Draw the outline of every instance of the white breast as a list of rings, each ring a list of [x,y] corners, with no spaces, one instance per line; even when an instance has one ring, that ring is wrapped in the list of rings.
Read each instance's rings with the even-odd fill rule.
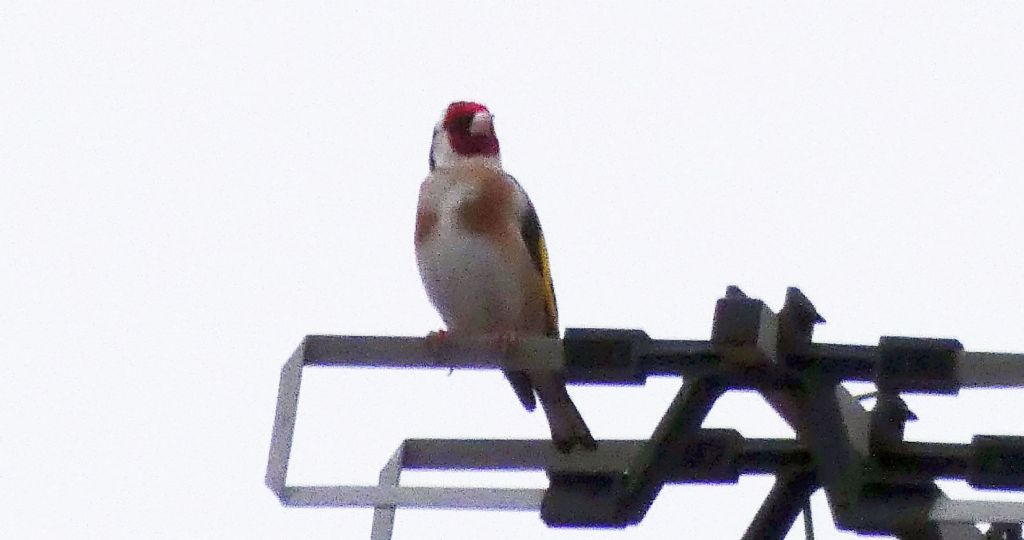
[[[450,229],[437,231],[436,235],[421,244],[417,251],[420,273],[428,295],[450,331],[466,334],[500,333],[514,330],[524,305],[523,287],[514,268],[510,268],[505,256],[494,249],[492,244],[482,237],[457,233]]]

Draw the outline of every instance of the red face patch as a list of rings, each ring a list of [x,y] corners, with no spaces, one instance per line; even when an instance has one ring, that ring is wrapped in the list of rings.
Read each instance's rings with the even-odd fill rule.
[[[453,102],[447,109],[442,125],[447,133],[453,149],[457,153],[466,157],[479,155],[486,156],[496,155],[499,150],[497,138],[492,129],[490,133],[472,134],[470,128],[474,115],[480,112],[490,112],[484,105],[472,102]]]

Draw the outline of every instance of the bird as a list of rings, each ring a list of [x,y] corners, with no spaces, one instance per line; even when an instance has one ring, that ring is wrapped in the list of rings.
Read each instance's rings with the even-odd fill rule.
[[[418,268],[427,296],[443,320],[446,329],[428,334],[428,339],[442,342],[466,338],[486,338],[507,353],[521,338],[541,336],[559,338],[557,306],[544,237],[535,208],[520,183],[503,169],[493,115],[485,105],[470,101],[456,101],[449,104],[435,126],[429,153],[429,172],[419,189],[414,241]],[[553,444],[559,452],[568,453],[578,447],[590,451],[598,445],[567,391],[565,376],[558,372],[503,371],[525,410],[534,411],[538,398],[549,423]]]

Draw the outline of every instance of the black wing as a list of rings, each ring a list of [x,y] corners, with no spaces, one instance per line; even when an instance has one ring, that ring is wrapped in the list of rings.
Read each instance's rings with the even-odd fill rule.
[[[527,207],[521,218],[520,232],[536,269],[541,273],[544,284],[545,306],[547,317],[546,335],[553,337],[559,337],[557,303],[553,286],[548,255],[542,229],[534,206],[519,183],[510,175],[506,175],[524,195],[527,203]]]

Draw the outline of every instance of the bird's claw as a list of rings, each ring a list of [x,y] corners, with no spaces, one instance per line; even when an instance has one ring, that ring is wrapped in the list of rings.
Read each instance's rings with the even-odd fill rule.
[[[433,331],[429,332],[425,339],[426,345],[435,352],[439,350],[448,343],[449,335],[446,330],[440,329],[442,330]]]
[[[424,338],[425,345],[432,358],[439,363],[444,359],[444,349],[449,345],[451,337],[448,331],[441,329],[442,330],[432,331]],[[449,375],[454,371],[454,368],[450,368]]]

